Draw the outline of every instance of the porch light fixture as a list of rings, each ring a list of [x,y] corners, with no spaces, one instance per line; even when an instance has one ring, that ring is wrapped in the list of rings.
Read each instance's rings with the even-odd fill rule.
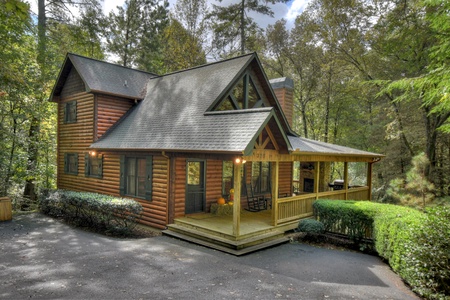
[[[89,151],[89,154],[92,156],[96,156],[96,151]]]
[[[245,164],[246,162],[247,161],[239,157],[235,159],[235,163],[238,164],[242,164],[240,163]]]

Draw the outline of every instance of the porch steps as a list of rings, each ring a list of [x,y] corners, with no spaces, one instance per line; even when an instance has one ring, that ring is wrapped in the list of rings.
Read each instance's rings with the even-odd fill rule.
[[[223,237],[216,234],[212,234],[182,225],[176,224],[170,224],[167,230],[163,230],[163,234],[211,248],[224,252],[238,256],[246,254],[277,245],[288,242],[290,240],[285,237],[283,232],[276,230],[266,231],[257,235],[253,235],[244,239],[234,240]]]

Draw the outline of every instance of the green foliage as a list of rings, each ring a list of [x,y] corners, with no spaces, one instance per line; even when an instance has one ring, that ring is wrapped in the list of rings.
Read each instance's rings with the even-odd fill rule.
[[[394,205],[369,202],[364,202],[328,200],[319,200],[314,203],[314,209],[316,216],[324,223],[326,231],[337,229],[341,232],[345,231],[360,237],[368,230],[372,233],[375,243],[375,248],[378,254],[389,262],[390,266],[420,295],[430,299],[450,299],[450,207],[435,207],[424,212],[411,208]],[[351,229],[350,226],[359,227]]]
[[[415,287],[418,293],[432,299],[450,299],[450,226],[449,222],[450,218],[450,207],[438,207],[427,210],[427,217],[424,222],[415,226],[414,231],[414,239],[405,241],[405,252],[402,253],[402,258],[405,262],[406,267],[403,272],[405,277],[411,278],[410,284]]]
[[[430,164],[428,159],[423,152],[412,159],[412,168],[406,173],[406,180],[398,178],[391,180],[390,185],[387,191],[388,195],[398,200],[403,204],[411,206],[416,206],[421,205],[425,208],[426,203],[432,200],[434,196],[432,193],[434,189],[434,185],[427,180],[426,171]]]
[[[304,220],[300,220],[298,227],[298,231],[308,233],[312,233],[319,234],[325,232],[325,228],[323,223],[319,221],[312,219],[302,219]]]
[[[213,11],[210,16],[214,18],[212,29],[214,37],[213,43],[218,52],[234,53],[239,52],[242,56],[249,48],[247,44],[250,39],[255,36],[260,29],[249,13],[257,13],[272,17],[274,13],[267,3],[273,4],[287,2],[286,0],[271,0],[267,1],[251,0],[242,0],[236,3],[225,6],[213,5]]]
[[[314,214],[318,220],[320,220],[324,225],[326,231],[340,233],[348,235],[352,239],[356,240],[370,237],[372,231],[373,217],[374,212],[365,207],[368,202],[360,201],[346,201],[324,200],[314,202],[313,206]]]
[[[158,73],[163,70],[162,61],[163,54],[161,50],[163,42],[162,36],[164,29],[168,23],[168,1],[144,0],[126,0],[123,6],[117,6],[117,13],[112,11],[106,21],[105,33],[107,41],[107,47],[110,52],[118,56],[120,64],[127,67],[134,67],[151,72]]]
[[[201,65],[206,63],[206,57],[199,40],[195,36],[191,34],[182,26],[180,22],[175,19],[171,19],[170,25],[164,29],[164,38],[165,42],[163,46],[163,51],[165,54],[164,59],[164,73],[168,73]]]
[[[113,197],[101,194],[82,192],[78,192],[63,190],[52,190],[54,191],[45,190],[40,197],[40,208],[43,213],[53,216],[61,217],[68,221],[76,224],[80,226],[86,226],[98,230],[104,230],[123,233],[128,233],[134,228],[142,210],[142,206],[138,202],[131,199]]]

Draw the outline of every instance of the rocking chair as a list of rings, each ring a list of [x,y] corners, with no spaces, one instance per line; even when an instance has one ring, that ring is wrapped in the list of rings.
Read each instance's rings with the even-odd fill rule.
[[[253,190],[251,184],[249,185],[245,184],[245,191],[247,199],[248,207],[247,211],[255,212],[267,209],[266,203],[264,197],[254,195]]]

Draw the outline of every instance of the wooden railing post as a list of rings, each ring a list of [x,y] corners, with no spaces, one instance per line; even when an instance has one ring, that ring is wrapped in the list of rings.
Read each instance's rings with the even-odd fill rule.
[[[348,200],[348,184],[349,186],[348,177],[348,162],[344,162],[344,184],[345,196],[345,200]]]
[[[240,221],[241,199],[240,200],[241,193],[241,170],[242,164],[240,159],[239,164],[236,160],[234,163],[234,169],[233,173],[234,177],[234,193],[233,216],[233,236],[238,237],[240,233]]]
[[[277,160],[274,164],[273,162],[273,168],[271,176],[272,188],[271,192],[272,194],[272,222],[273,226],[277,226],[278,222],[278,198],[279,182],[278,184],[279,176],[279,163]]]
[[[372,173],[373,163],[371,162],[368,163],[367,174],[367,185],[369,189],[368,192],[368,200],[371,201],[372,199]]]
[[[319,191],[319,187],[320,169],[320,162],[315,162],[314,165],[314,171],[315,169],[314,176],[314,192],[316,196],[316,199],[318,199],[319,195],[318,196]]]

